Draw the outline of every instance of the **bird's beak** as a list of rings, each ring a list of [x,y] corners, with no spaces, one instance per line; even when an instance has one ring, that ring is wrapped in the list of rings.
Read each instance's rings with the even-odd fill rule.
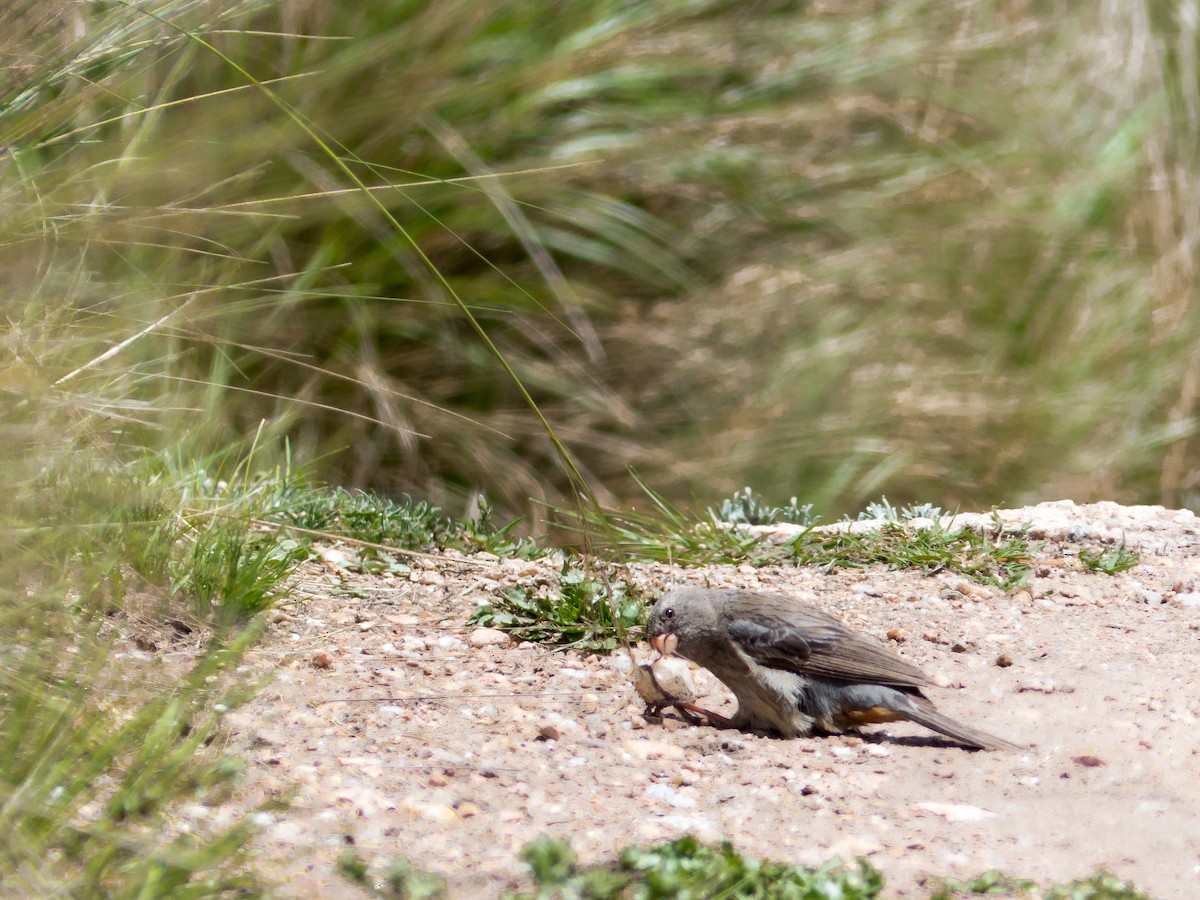
[[[656,635],[650,639],[651,646],[663,656],[669,656],[673,654],[679,641],[674,633]]]

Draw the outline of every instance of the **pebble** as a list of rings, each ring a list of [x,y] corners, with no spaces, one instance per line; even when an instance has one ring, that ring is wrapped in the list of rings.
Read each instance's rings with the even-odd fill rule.
[[[942,817],[951,822],[977,822],[996,816],[994,812],[966,804],[954,804],[931,801],[927,801],[913,804],[914,809]]]
[[[662,759],[667,760],[681,760],[685,757],[683,749],[676,745],[661,741],[651,740],[636,740],[630,739],[622,742],[621,747],[632,756],[639,759],[648,760]]]
[[[476,647],[499,646],[509,643],[509,637],[507,633],[497,629],[480,627],[469,634],[468,640],[471,645]]]
[[[1200,607],[1200,592],[1189,592],[1176,595],[1176,600],[1182,605],[1186,607]]]
[[[407,798],[400,803],[399,808],[403,811],[417,815],[428,820],[445,824],[455,823],[461,821],[461,816],[454,808],[446,804],[425,802],[415,798]]]
[[[1061,693],[1073,693],[1075,688],[1060,686],[1050,679],[1034,679],[1021,683],[1017,688],[1017,693],[1033,692],[1046,694]]]
[[[311,658],[311,663],[315,668],[322,669],[330,669],[333,665],[333,659],[331,655],[324,651],[317,651]]]
[[[443,636],[436,639],[440,649],[448,651],[459,651],[467,649],[467,644],[460,638],[453,636]]]
[[[609,668],[618,674],[623,675],[627,675],[633,671],[634,667],[634,662],[630,655],[622,652],[612,654],[609,658],[608,663]]]
[[[683,809],[693,808],[698,804],[695,799],[680,792],[663,783],[655,783],[648,786],[642,795],[650,799],[666,801],[670,806]]]
[[[269,839],[283,843],[301,843],[308,838],[308,834],[298,823],[292,822],[283,822],[274,826],[269,833]]]
[[[658,659],[652,666],[644,664],[634,669],[632,680],[634,686],[643,701],[650,704],[666,699],[691,702],[697,698],[697,689],[689,667],[683,659],[675,658]]]
[[[1164,595],[1160,592],[1143,588],[1137,588],[1136,593],[1145,604],[1152,606],[1157,606],[1162,604],[1164,600]]]
[[[673,814],[655,817],[654,821],[664,827],[674,832],[692,834],[699,840],[706,843],[715,843],[721,840],[722,834],[718,827],[711,821],[705,818]]]

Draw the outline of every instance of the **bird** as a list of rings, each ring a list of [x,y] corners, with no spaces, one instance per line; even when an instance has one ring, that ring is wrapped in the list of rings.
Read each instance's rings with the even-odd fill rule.
[[[650,706],[674,706],[694,724],[702,724],[696,713],[714,726],[772,733],[787,738],[843,733],[863,725],[910,720],[973,749],[1019,750],[1016,744],[961,723],[939,712],[922,690],[933,684],[919,668],[819,609],[782,594],[683,586],[665,593],[653,606],[647,621],[647,638],[663,657],[677,654],[709,670],[735,694],[739,706],[731,719],[671,697]]]

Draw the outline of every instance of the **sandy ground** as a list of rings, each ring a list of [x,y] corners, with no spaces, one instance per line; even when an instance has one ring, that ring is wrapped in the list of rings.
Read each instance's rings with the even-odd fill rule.
[[[274,677],[258,699],[229,717],[223,739],[250,764],[240,799],[248,807],[274,795],[292,798],[255,844],[282,897],[361,897],[334,873],[334,860],[350,846],[380,870],[397,855],[447,878],[451,897],[488,897],[527,884],[517,852],[542,833],[569,838],[583,862],[609,859],[624,845],[693,833],[706,840],[730,839],[743,853],[805,864],[864,856],[887,877],[887,897],[926,897],[930,875],[970,876],[992,868],[1043,881],[1077,878],[1103,866],[1160,898],[1200,897],[1200,570],[1198,521],[1190,512],[1061,502],[1002,513],[1006,523],[1032,523],[1031,538],[1043,541],[1030,591],[1004,592],[946,573],[723,567],[688,570],[656,565],[633,567],[634,580],[655,591],[683,582],[784,592],[824,608],[890,646],[948,686],[931,694],[944,712],[1028,747],[1020,753],[969,752],[909,724],[873,727],[859,736],[782,740],[646,718],[628,680],[629,660],[487,642],[496,636],[464,625],[474,608],[512,585],[553,583],[559,565],[456,556],[415,562],[411,575],[368,577],[343,573],[333,563],[313,564],[251,663]],[[1122,540],[1142,555],[1138,567],[1116,576],[1088,573],[1076,558],[1080,549],[1110,547]],[[731,711],[731,699],[720,684],[698,671],[704,706]]]

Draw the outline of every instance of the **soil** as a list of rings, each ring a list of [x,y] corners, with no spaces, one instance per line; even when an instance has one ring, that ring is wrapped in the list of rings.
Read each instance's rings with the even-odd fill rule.
[[[1027,747],[1012,753],[967,751],[908,723],[867,728],[859,735],[787,740],[687,724],[669,713],[660,721],[647,719],[629,680],[630,660],[516,644],[465,624],[473,609],[514,585],[554,585],[562,560],[532,562],[454,555],[412,560],[412,573],[370,577],[344,572],[337,547],[306,568],[293,604],[282,610],[251,663],[273,676],[260,697],[228,717],[223,739],[250,766],[238,799],[246,810],[273,796],[291,800],[256,839],[256,852],[281,897],[363,897],[335,873],[335,859],[351,847],[379,872],[397,856],[447,879],[450,897],[488,897],[530,885],[518,850],[541,833],[569,839],[582,863],[611,860],[621,847],[692,833],[707,841],[729,840],[744,854],[803,864],[864,856],[885,875],[887,897],[925,897],[935,876],[969,877],[993,868],[1048,884],[1109,870],[1159,898],[1198,896],[1200,876],[1200,752],[1195,733],[1200,704],[1200,524],[1192,512],[1063,501],[998,514],[1007,525],[1027,524],[1038,546],[1030,589],[1007,592],[946,572],[793,568],[632,566],[632,580],[655,593],[680,582],[781,592],[820,606],[895,649],[947,687],[930,694],[942,711]],[[1114,575],[1088,572],[1079,551],[1111,549],[1123,543],[1141,556],[1136,568]],[[732,699],[718,681],[697,670],[702,706],[730,713]]]

